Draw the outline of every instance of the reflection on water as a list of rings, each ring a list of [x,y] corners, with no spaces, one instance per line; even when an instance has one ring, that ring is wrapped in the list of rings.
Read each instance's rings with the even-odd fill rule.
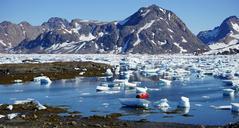
[[[238,121],[239,117],[238,113],[233,113],[229,110],[217,110],[209,106],[216,105],[214,106],[228,105],[232,102],[239,102],[238,95],[231,97],[223,97],[222,93],[222,89],[226,88],[222,81],[209,77],[207,77],[202,80],[185,81],[182,83],[177,81],[172,83],[174,85],[165,87],[158,82],[142,82],[142,86],[147,86],[149,89],[150,98],[148,100],[152,102],[152,103],[164,98],[168,98],[170,107],[166,109],[159,109],[151,104],[148,110],[133,108],[122,107],[118,99],[118,98],[129,97],[135,97],[135,90],[121,90],[101,92],[96,92],[96,87],[100,82],[100,78],[78,78],[70,80],[61,80],[55,81],[50,85],[40,85],[32,82],[21,84],[15,84],[11,86],[0,86],[0,99],[1,103],[12,103],[16,100],[21,100],[31,98],[38,100],[43,104],[58,106],[65,105],[71,110],[78,111],[85,116],[94,115],[94,114],[103,115],[113,113],[122,113],[124,116],[120,119],[133,120],[147,119],[151,121],[172,122],[203,124],[210,124],[214,125],[219,124],[225,124],[231,122]],[[177,108],[178,102],[181,96],[185,96],[190,98],[190,108]]]

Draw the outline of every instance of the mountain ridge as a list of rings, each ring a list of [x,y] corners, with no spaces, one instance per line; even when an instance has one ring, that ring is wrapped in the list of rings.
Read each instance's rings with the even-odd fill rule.
[[[200,33],[196,36],[203,42],[208,45],[212,50],[208,53],[213,54],[232,54],[239,53],[239,18],[235,16],[230,16],[223,21],[220,26],[215,27],[213,30],[210,30],[199,32]]]
[[[191,53],[208,51],[209,49],[206,45],[201,42],[173,12],[154,5],[141,8],[136,12],[124,20],[117,22],[111,22],[89,21],[78,19],[73,19],[70,21],[62,18],[56,17],[51,18],[40,26],[33,26],[28,23],[17,25],[15,23],[15,28],[22,28],[14,33],[21,36],[15,36],[20,40],[12,41],[8,41],[7,38],[2,38],[1,30],[6,31],[0,24],[0,40],[5,44],[9,42],[15,44],[5,49],[13,53],[117,53],[145,53],[149,54],[180,53]]]

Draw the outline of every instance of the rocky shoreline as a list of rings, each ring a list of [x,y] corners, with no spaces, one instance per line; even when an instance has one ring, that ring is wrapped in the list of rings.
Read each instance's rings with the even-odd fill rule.
[[[4,104],[0,106],[0,116],[1,114],[0,123],[0,127],[7,128],[11,128],[15,127],[22,128],[28,127],[35,128],[43,127],[42,128],[62,127],[67,128],[65,127],[74,128],[80,127],[95,128],[101,128],[99,127],[108,128],[123,128],[121,127],[130,128],[143,128],[147,127],[154,128],[216,128],[224,126],[214,126],[194,125],[186,124],[170,123],[154,122],[150,122],[146,120],[134,121],[126,121],[120,120],[117,118],[123,115],[117,113],[109,115],[103,116],[96,116],[98,115],[87,117],[80,116],[80,112],[69,112],[66,108],[58,107],[53,107],[45,105],[42,109],[39,109],[39,105],[32,101],[29,102],[20,104],[14,104],[10,105],[8,104]],[[16,112],[17,116],[10,119],[8,115]],[[236,127],[239,124],[235,124],[233,125],[229,125],[223,127]]]
[[[0,67],[0,84],[10,84],[16,82],[16,80],[22,80],[22,82],[31,81],[34,79],[32,78],[39,76],[44,75],[48,76],[51,80],[68,79],[74,78],[78,76],[85,77],[99,76],[103,76],[107,68],[111,68],[112,67],[106,64],[90,62],[53,62],[51,63],[31,63],[11,64],[1,64]]]

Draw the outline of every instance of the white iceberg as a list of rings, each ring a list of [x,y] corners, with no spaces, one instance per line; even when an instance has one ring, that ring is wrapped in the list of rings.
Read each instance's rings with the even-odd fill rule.
[[[166,99],[161,99],[161,100],[154,103],[154,105],[160,108],[169,108],[168,100],[165,98]]]
[[[121,104],[126,106],[133,107],[142,107],[146,108],[149,107],[150,101],[144,99],[132,98],[121,98],[119,99],[121,103]]]
[[[239,110],[239,103],[231,103],[231,111],[233,112],[237,112],[238,114]]]
[[[169,86],[171,85],[172,81],[164,79],[159,79],[161,80],[159,81],[164,83],[164,85]]]
[[[52,82],[49,77],[45,76],[38,76],[40,77],[35,77],[34,80],[34,82],[38,82],[43,85],[46,84],[47,84],[47,85],[52,83]]]
[[[96,91],[107,91],[111,89],[107,86],[97,86],[96,89]]]
[[[146,93],[148,89],[147,87],[142,88],[144,87],[136,87],[136,93]]]
[[[137,83],[133,83],[126,81],[125,83],[125,87],[128,88],[136,88],[137,87]]]
[[[215,108],[213,109],[224,110],[229,110],[233,107],[230,105],[226,105],[218,106],[212,105],[209,107]]]
[[[178,107],[186,108],[191,106],[190,105],[189,98],[182,96],[180,102],[179,100]]]
[[[112,69],[107,69],[105,73],[107,76],[112,76],[113,74],[111,70]]]
[[[228,96],[233,97],[234,95],[235,90],[231,89],[223,89],[223,96]]]

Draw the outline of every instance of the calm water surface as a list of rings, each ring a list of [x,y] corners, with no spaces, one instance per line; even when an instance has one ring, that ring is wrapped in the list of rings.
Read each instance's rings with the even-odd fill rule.
[[[146,86],[151,89],[149,92],[150,96],[149,101],[154,102],[159,100],[162,98],[168,98],[171,110],[175,109],[181,96],[186,96],[190,98],[191,108],[188,110],[182,110],[178,113],[174,114],[165,114],[160,110],[151,105],[149,110],[139,110],[131,108],[122,107],[118,99],[124,97],[135,97],[135,90],[127,91],[118,91],[104,92],[100,93],[95,90],[96,86],[101,82],[94,78],[78,78],[71,80],[63,80],[53,81],[52,86],[47,86],[39,85],[33,82],[21,84],[17,84],[10,86],[0,86],[0,103],[12,103],[16,100],[21,100],[29,98],[32,98],[37,100],[44,104],[56,106],[67,106],[70,110],[82,112],[83,117],[97,114],[102,115],[113,113],[121,113],[125,115],[120,119],[131,120],[135,120],[146,119],[150,121],[167,122],[174,122],[196,124],[205,124],[216,125],[225,124],[232,122],[239,121],[239,115],[228,110],[216,110],[209,106],[213,105],[217,106],[224,105],[230,105],[231,102],[239,102],[238,94],[233,98],[227,98],[222,96],[222,88],[230,88],[224,85],[222,81],[207,76],[206,78],[198,80],[193,78],[184,84],[175,81],[171,87],[162,86],[156,82],[143,82],[141,86]],[[189,111],[186,116],[185,115],[185,111]]]

